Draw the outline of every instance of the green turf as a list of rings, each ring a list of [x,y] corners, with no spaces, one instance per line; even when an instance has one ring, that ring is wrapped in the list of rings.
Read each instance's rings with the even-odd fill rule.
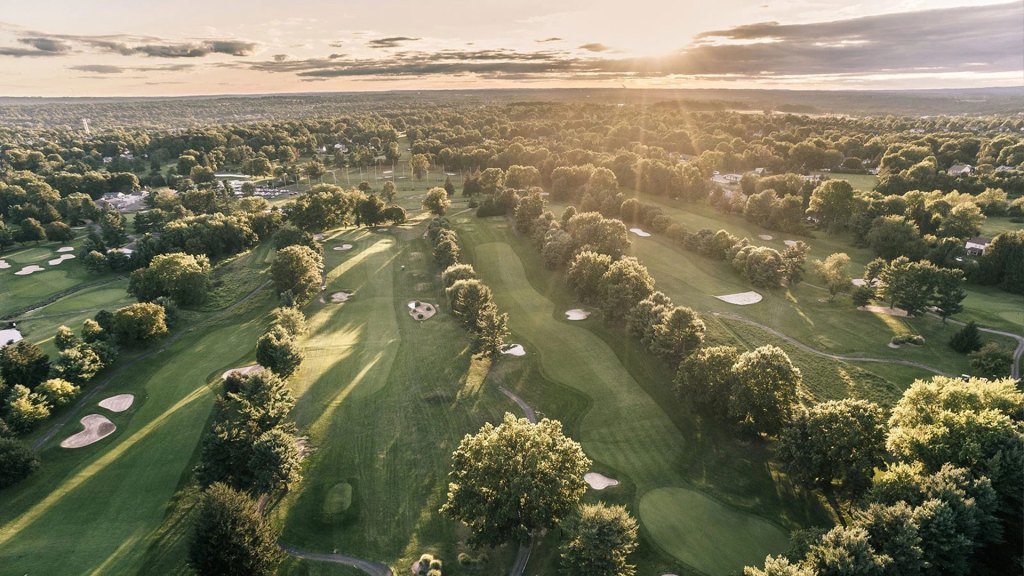
[[[573,305],[559,277],[540,269],[539,261],[525,243],[513,237],[510,229],[478,223],[462,235],[473,266],[494,291],[499,308],[509,313],[514,342],[523,343],[528,354],[521,358],[503,358],[499,363],[536,363],[545,380],[573,389],[586,398],[585,413],[578,419],[578,408],[563,416],[562,409],[546,401],[555,393],[539,381],[521,389],[522,395],[544,413],[568,421],[570,430],[599,468],[624,484],[598,496],[614,498],[619,491],[634,494],[627,502],[636,514],[641,497],[657,488],[699,489],[734,506],[734,515],[754,517],[761,515],[792,528],[817,515],[803,506],[771,472],[760,446],[744,446],[699,421],[664,394],[670,372],[657,366],[661,364],[597,322],[569,323],[561,313]],[[781,552],[778,535],[787,533],[778,525],[770,539],[760,530],[735,534],[756,555]],[[711,574],[724,574],[737,566],[689,558],[701,562],[693,567]],[[653,534],[662,527],[643,525],[654,546],[669,536]],[[680,561],[688,561],[671,550],[660,547]],[[684,523],[690,521],[686,508],[680,509]]]
[[[271,303],[268,294],[224,315],[214,325],[197,325],[168,349],[141,361],[118,375],[95,401],[117,393],[135,393],[137,401],[127,413],[106,414],[119,428],[111,437],[83,449],[67,450],[57,446],[60,440],[78,430],[78,416],[103,411],[90,402],[40,453],[44,464],[42,471],[3,495],[5,504],[0,511],[0,565],[11,574],[112,574],[135,573],[143,563],[148,543],[160,529],[172,497],[190,471],[192,457],[211,409],[220,372],[251,359],[253,344]],[[175,554],[174,566],[184,561],[183,554]]]
[[[745,514],[693,490],[672,487],[652,490],[644,495],[640,503],[640,517],[645,529],[662,548],[692,566],[703,567],[706,572],[720,574],[738,573],[747,565],[761,565],[764,560],[763,549],[784,551],[789,545],[788,534],[777,526],[760,518]]]
[[[854,190],[867,191],[874,190],[879,181],[877,176],[870,174],[854,174],[838,172],[815,172],[812,174],[827,176],[832,179],[845,180],[850,183]]]

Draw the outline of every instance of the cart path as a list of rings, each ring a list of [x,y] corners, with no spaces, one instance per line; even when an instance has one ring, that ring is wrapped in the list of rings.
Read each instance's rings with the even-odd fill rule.
[[[360,570],[371,576],[394,576],[393,572],[390,567],[382,563],[341,554],[327,553],[320,553],[302,550],[281,543],[280,547],[284,552],[292,556],[303,559],[324,562],[346,565]]]

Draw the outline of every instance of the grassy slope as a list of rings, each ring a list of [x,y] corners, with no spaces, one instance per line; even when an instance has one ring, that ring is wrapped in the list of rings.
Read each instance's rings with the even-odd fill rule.
[[[476,431],[484,421],[494,421],[514,406],[496,391],[479,388],[479,375],[471,379],[466,333],[444,312],[444,301],[420,226],[390,234],[353,230],[328,239],[325,252],[328,270],[327,295],[340,289],[355,291],[353,299],[341,305],[313,303],[307,308],[312,332],[305,341],[306,361],[293,383],[299,401],[295,411],[296,421],[309,436],[314,451],[304,468],[304,479],[273,513],[284,528],[282,540],[297,547],[320,551],[334,551],[388,562],[397,567],[406,566],[424,551],[438,552],[448,565],[446,573],[459,574],[456,562],[460,534],[455,524],[440,518],[437,510],[445,498],[449,455],[463,435]],[[354,503],[347,518],[335,524],[325,523],[320,512],[328,489],[340,481],[354,486]],[[441,314],[419,323],[406,314],[405,304],[418,299],[441,305]],[[492,564],[483,568],[498,571],[508,563],[508,551],[491,552]],[[283,572],[303,575],[310,565],[288,563]],[[337,252],[329,248],[343,241],[356,245],[351,252]]]
[[[499,306],[508,313],[515,340],[526,345],[527,357],[502,361],[535,362],[546,380],[572,388],[587,398],[587,409],[581,419],[577,410],[564,415],[558,406],[549,406],[546,400],[556,393],[537,383],[522,390],[523,396],[545,414],[569,421],[571,431],[597,463],[595,467],[622,481],[623,485],[598,495],[603,499],[624,500],[642,519],[647,543],[657,542],[664,551],[711,574],[723,574],[762,559],[765,553],[782,551],[786,544],[786,530],[759,518],[758,514],[793,527],[809,520],[808,514],[777,481],[760,446],[743,446],[698,421],[684,409],[678,409],[663,395],[666,372],[649,368],[655,361],[592,320],[581,324],[562,321],[562,311],[573,306],[570,297],[556,276],[542,271],[530,248],[503,227],[478,223],[467,230],[460,228],[473,265],[494,291]],[[735,540],[742,555],[694,555],[692,549],[661,532],[666,526],[679,527],[706,532],[711,538]],[[644,508],[643,502],[650,490],[669,486],[687,496]],[[743,520],[709,523],[688,504],[699,500],[705,508],[721,507],[729,518]],[[745,515],[739,508],[755,513]]]

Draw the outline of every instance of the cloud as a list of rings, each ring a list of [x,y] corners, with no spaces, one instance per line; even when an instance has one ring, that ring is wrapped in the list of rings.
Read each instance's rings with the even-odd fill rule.
[[[275,62],[282,62],[288,59],[290,57],[286,54],[274,54],[272,57]]]
[[[550,37],[548,38],[535,40],[536,43],[544,43],[557,42],[563,40],[562,38],[558,37]]]
[[[108,65],[90,64],[92,65],[78,65],[69,67],[69,69],[84,72],[96,74],[119,74],[124,72],[128,69],[126,68],[118,66]]]
[[[31,46],[37,50],[49,53],[64,53],[71,50],[71,46],[67,43],[57,39],[41,37],[18,38],[18,42]]]
[[[36,49],[32,49],[15,47],[4,47],[0,46],[0,56],[21,57],[37,57],[58,56],[62,54],[60,52],[44,51]]]
[[[336,48],[340,48],[343,46],[344,42],[339,40],[337,41],[333,41],[328,44],[329,47]]]
[[[578,47],[581,49],[592,52],[602,52],[606,51],[611,50],[611,48],[601,43],[587,43]]]
[[[400,36],[395,36],[391,37],[387,37],[370,40],[366,45],[372,48],[394,48],[408,42],[418,41],[420,38]]]

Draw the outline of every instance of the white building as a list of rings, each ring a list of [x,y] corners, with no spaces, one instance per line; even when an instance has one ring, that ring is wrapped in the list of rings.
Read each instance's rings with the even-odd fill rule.
[[[972,256],[981,256],[987,248],[991,241],[991,239],[982,237],[975,237],[967,240],[965,244],[965,249],[968,254]]]
[[[962,164],[955,164],[947,170],[947,174],[951,176],[957,176],[968,175],[972,173],[973,169],[972,165]]]

